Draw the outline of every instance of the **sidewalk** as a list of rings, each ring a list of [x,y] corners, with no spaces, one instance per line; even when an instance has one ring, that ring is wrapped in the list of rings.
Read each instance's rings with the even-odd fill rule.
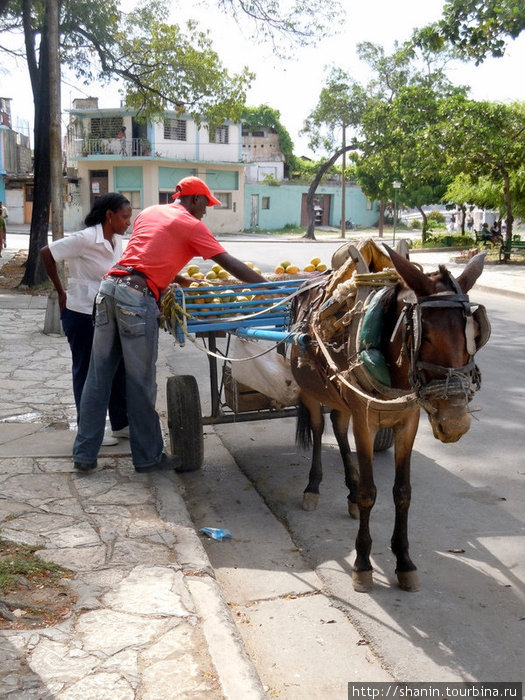
[[[0,697],[69,700],[169,700],[176,697],[251,699],[266,697],[265,691],[245,650],[204,549],[200,534],[195,531],[181,496],[182,480],[175,474],[139,475],[134,472],[126,439],[113,447],[103,448],[96,473],[87,475],[72,473],[71,449],[74,436],[74,406],[71,386],[69,349],[64,337],[42,334],[47,298],[0,290],[0,390],[0,531],[3,538],[38,546],[42,557],[73,570],[71,584],[79,599],[62,622],[50,628],[0,630]],[[486,268],[476,288],[508,294],[525,294],[525,266],[493,265]],[[161,333],[158,365],[159,411],[165,427],[165,376],[172,373],[173,339]],[[412,258],[432,270],[443,262],[456,275],[465,265],[450,262],[451,251],[414,254]]]

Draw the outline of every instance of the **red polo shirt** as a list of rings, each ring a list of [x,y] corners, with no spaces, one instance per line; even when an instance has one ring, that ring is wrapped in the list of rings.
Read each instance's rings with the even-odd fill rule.
[[[187,263],[196,256],[208,259],[226,251],[222,245],[216,240],[208,227],[201,221],[188,212],[186,208],[178,203],[149,206],[136,217],[129,242],[118,264],[124,266],[131,267],[144,273],[148,279],[148,284],[157,298]]]

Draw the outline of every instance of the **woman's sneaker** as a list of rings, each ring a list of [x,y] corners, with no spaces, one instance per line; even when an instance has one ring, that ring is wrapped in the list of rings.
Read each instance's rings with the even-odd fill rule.
[[[112,436],[116,438],[124,438],[129,439],[130,435],[129,429],[129,425],[119,430],[113,430],[111,433]]]

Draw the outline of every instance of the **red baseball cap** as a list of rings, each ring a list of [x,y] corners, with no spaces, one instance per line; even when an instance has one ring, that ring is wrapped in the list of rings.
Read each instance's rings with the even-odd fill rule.
[[[171,198],[175,200],[183,196],[200,195],[205,195],[208,201],[208,206],[212,206],[221,205],[221,203],[218,199],[214,197],[210,190],[204,181],[197,177],[193,176],[185,177],[176,185],[174,194]]]

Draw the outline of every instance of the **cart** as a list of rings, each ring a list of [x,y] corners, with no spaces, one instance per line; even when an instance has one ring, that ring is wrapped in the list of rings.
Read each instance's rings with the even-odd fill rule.
[[[174,285],[169,291],[168,303],[163,302],[163,324],[181,345],[193,335],[203,339],[209,364],[211,411],[207,417],[202,415],[198,385],[194,375],[175,375],[167,379],[167,404],[168,426],[172,453],[180,456],[186,472],[201,469],[204,456],[203,425],[264,420],[297,416],[297,406],[280,406],[265,395],[238,384],[231,375],[229,353],[232,336],[275,342],[277,350],[283,354],[285,344],[295,343],[304,348],[309,341],[308,335],[295,333],[290,327],[290,312],[291,302],[301,286],[318,284],[316,278],[305,279],[290,277],[286,279],[254,284],[214,285],[184,288]],[[375,450],[383,450],[391,446],[393,438],[391,428],[377,434]],[[226,337],[225,350],[218,349],[217,340]]]

